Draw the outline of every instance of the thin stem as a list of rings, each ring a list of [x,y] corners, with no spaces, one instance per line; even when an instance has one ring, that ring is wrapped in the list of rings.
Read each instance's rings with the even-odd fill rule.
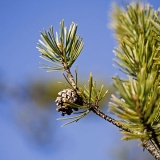
[[[125,131],[136,134],[142,134],[140,132],[136,131],[134,131],[126,127],[124,127],[126,126],[120,123],[118,123],[120,122],[110,117],[98,109],[98,106],[92,106],[91,109],[93,112],[105,120],[106,120],[119,128]]]
[[[67,77],[71,84],[73,88],[77,91],[78,91],[78,88],[76,84],[72,74],[71,73],[70,69],[65,61],[62,61],[62,63],[67,74]]]

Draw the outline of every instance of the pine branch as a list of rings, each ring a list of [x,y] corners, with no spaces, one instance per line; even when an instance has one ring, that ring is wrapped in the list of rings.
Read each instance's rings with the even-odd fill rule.
[[[114,119],[110,117],[98,109],[100,107],[98,106],[92,105],[91,108],[92,111],[100,117],[105,120],[106,120],[114,125],[119,128],[127,132],[133,133],[136,134],[143,135],[139,132],[135,131],[128,128],[123,124],[121,122]]]
[[[114,125],[119,128],[123,130],[124,131],[125,131],[136,134],[141,135],[141,133],[137,131],[134,131],[128,128],[124,125],[122,124],[118,121],[110,117],[98,109],[100,107],[96,106],[92,106],[91,109],[92,111],[103,119],[106,120]],[[160,150],[156,148],[150,140],[148,141],[144,140],[146,141],[143,141],[142,146],[148,150],[155,158],[155,159],[160,160]]]
[[[71,73],[70,69],[67,64],[67,63],[64,62],[64,60],[62,60],[62,64],[64,67],[65,72],[66,70],[68,80],[69,80],[74,90],[78,91],[78,88],[72,74]]]
[[[140,132],[136,131],[130,129],[123,124],[121,122],[114,119],[110,117],[101,111],[100,111],[98,106],[96,105],[89,105],[89,110],[94,111],[92,112],[99,116],[103,119],[106,120],[122,130],[123,131],[127,131],[125,132],[131,133],[137,135],[141,135],[139,136],[144,135]],[[142,144],[144,148],[145,148],[158,160],[160,160],[160,150],[155,147],[151,142],[149,139],[148,141],[144,141]],[[63,65],[67,74],[67,76],[73,88],[77,91],[78,91],[78,88],[74,80],[72,73],[71,73],[69,68],[65,62],[64,61]]]
[[[160,150],[156,149],[154,145],[153,145],[151,141],[143,141],[143,144],[142,144],[144,148],[145,148],[156,158],[154,159],[160,160]]]
[[[118,77],[114,77],[114,84],[117,89],[119,97],[112,96],[112,102],[110,102],[110,108],[113,113],[123,120],[125,120],[125,125],[132,130],[138,131],[144,134],[144,136],[139,136],[126,132],[122,132],[126,135],[123,139],[141,139],[142,142],[150,140],[159,153],[160,147],[160,135],[159,126],[160,114],[159,116],[160,108],[160,103],[159,99],[160,93],[160,86],[159,88],[160,81],[160,77],[159,72],[160,68],[159,61],[160,54],[159,50],[160,42],[159,38],[160,34],[160,20],[159,15],[160,11],[156,11],[149,5],[144,5],[140,3],[132,3],[124,10],[115,4],[112,14],[112,21],[111,25],[115,32],[116,39],[118,39],[119,47],[115,49],[114,53],[117,58],[119,58],[114,61],[121,67],[121,70],[127,75],[129,75],[129,79],[124,81]],[[123,102],[118,98],[122,97]]]
[[[120,66],[122,71],[127,75],[129,75],[129,79],[123,80],[118,77],[113,77],[115,83],[114,84],[118,91],[119,97],[112,95],[112,102],[109,103],[111,111],[124,121],[119,121],[112,118],[100,111],[98,103],[107,94],[107,90],[103,96],[102,95],[103,84],[101,87],[100,91],[96,89],[96,84],[93,80],[91,73],[90,75],[88,88],[86,85],[83,90],[77,86],[77,74],[75,80],[70,70],[71,67],[79,55],[83,47],[82,39],[76,35],[77,27],[76,23],[72,23],[69,30],[64,27],[64,19],[60,24],[60,40],[58,37],[58,33],[55,38],[53,32],[53,27],[49,28],[49,32],[45,31],[41,35],[43,42],[39,41],[38,48],[42,55],[41,58],[53,64],[53,66],[44,65],[42,66],[50,71],[58,71],[62,70],[66,71],[66,79],[73,89],[67,89],[59,92],[60,97],[56,98],[57,106],[57,111],[62,111],[62,117],[66,114],[69,115],[74,111],[78,111],[78,109],[84,109],[83,113],[77,116],[71,117],[72,121],[66,123],[66,125],[70,123],[75,122],[87,115],[91,110],[97,115],[111,123],[122,130],[125,135],[124,140],[139,139],[142,141],[142,146],[146,148],[156,159],[160,159],[160,130],[159,126],[160,114],[160,74],[159,76],[160,66],[159,60],[160,54],[160,19],[158,15],[160,11],[156,12],[152,7],[148,6],[146,8],[139,3],[136,4],[128,6],[125,12],[117,6],[116,7],[112,17],[116,23],[112,25],[116,33],[116,37],[119,43],[119,48],[116,48],[114,52],[117,58],[115,61]]]

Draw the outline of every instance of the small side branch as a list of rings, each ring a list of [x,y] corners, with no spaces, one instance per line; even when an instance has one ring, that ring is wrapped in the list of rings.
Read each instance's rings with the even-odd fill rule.
[[[108,116],[104,113],[98,109],[98,106],[92,106],[91,109],[93,112],[105,120],[106,120],[114,125],[119,128],[123,130],[128,132],[137,134],[141,134],[140,132],[131,130],[120,123],[116,120]],[[160,150],[155,147],[152,143],[151,141],[144,141],[142,145],[143,145],[143,147],[147,149],[155,158],[155,159],[160,160]]]
[[[73,88],[77,91],[78,91],[78,87],[77,87],[74,79],[72,74],[71,73],[69,68],[67,64],[63,61],[62,62],[62,63],[67,74],[67,77],[71,84]]]
[[[116,120],[108,116],[104,113],[98,109],[98,106],[92,106],[91,109],[93,112],[105,120],[106,120],[119,128],[123,130],[128,132],[137,134],[141,134],[142,133],[138,132],[131,130],[123,125],[123,124],[120,123]]]

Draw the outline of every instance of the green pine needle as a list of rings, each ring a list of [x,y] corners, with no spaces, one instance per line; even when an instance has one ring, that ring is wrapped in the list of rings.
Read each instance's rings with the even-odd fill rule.
[[[58,66],[54,64],[56,63],[59,64],[61,66],[63,61],[69,66],[67,67],[71,67],[72,65],[78,57],[82,50],[84,45],[80,36],[76,35],[77,29],[78,26],[73,22],[72,23],[69,29],[69,32],[68,30],[65,26],[64,28],[64,20],[62,20],[60,24],[60,37],[58,37],[58,33],[56,31],[56,36],[54,35],[54,31],[52,25],[47,32],[45,29],[44,32],[41,32],[41,36],[42,40],[39,40],[37,49],[38,49],[42,56],[40,57],[47,61],[52,63],[53,64],[53,68],[51,65],[49,68],[45,68],[48,69],[50,71],[65,70],[64,69],[63,67],[57,67]]]

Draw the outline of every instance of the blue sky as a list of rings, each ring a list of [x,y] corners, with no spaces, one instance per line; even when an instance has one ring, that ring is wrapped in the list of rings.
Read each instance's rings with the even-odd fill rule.
[[[112,31],[108,28],[109,18],[109,13],[111,9],[111,0],[87,0],[78,1],[74,0],[36,0],[32,1],[22,0],[0,0],[0,33],[0,42],[1,46],[0,55],[0,74],[2,78],[6,79],[9,84],[25,83],[31,79],[38,78],[46,79],[55,78],[62,75],[59,73],[47,73],[43,70],[39,68],[39,62],[42,61],[36,48],[37,43],[40,38],[40,32],[52,25],[54,26],[54,30],[59,31],[59,23],[63,18],[65,21],[65,26],[69,27],[72,21],[78,24],[78,33],[83,39],[85,45],[81,54],[73,67],[73,70],[78,64],[79,72],[79,76],[87,81],[90,72],[92,72],[95,79],[102,78],[104,83],[110,81],[110,77],[119,71],[112,66],[114,56],[112,52],[113,49],[116,45]],[[30,139],[26,138],[15,123],[15,119],[12,112],[17,104],[12,104],[0,103],[0,138],[0,160],[69,160],[73,159],[80,160],[86,160],[90,159],[94,160],[101,159],[99,160],[113,159],[118,160],[115,155],[119,153],[113,153],[114,149],[120,146],[131,150],[137,147],[138,143],[132,142],[123,142],[120,140],[122,136],[118,133],[118,129],[99,118],[94,115],[86,120],[80,120],[77,124],[73,124],[63,128],[60,127],[63,122],[55,121],[59,114],[54,115],[50,120],[54,123],[57,123],[53,129],[56,130],[56,138],[53,147],[43,147],[43,149],[33,144]],[[159,0],[151,0],[147,2],[150,2],[156,10],[160,4]],[[142,153],[142,148],[138,147],[137,153]],[[57,150],[56,146],[58,143],[62,143]],[[65,138],[60,136],[65,134]]]

